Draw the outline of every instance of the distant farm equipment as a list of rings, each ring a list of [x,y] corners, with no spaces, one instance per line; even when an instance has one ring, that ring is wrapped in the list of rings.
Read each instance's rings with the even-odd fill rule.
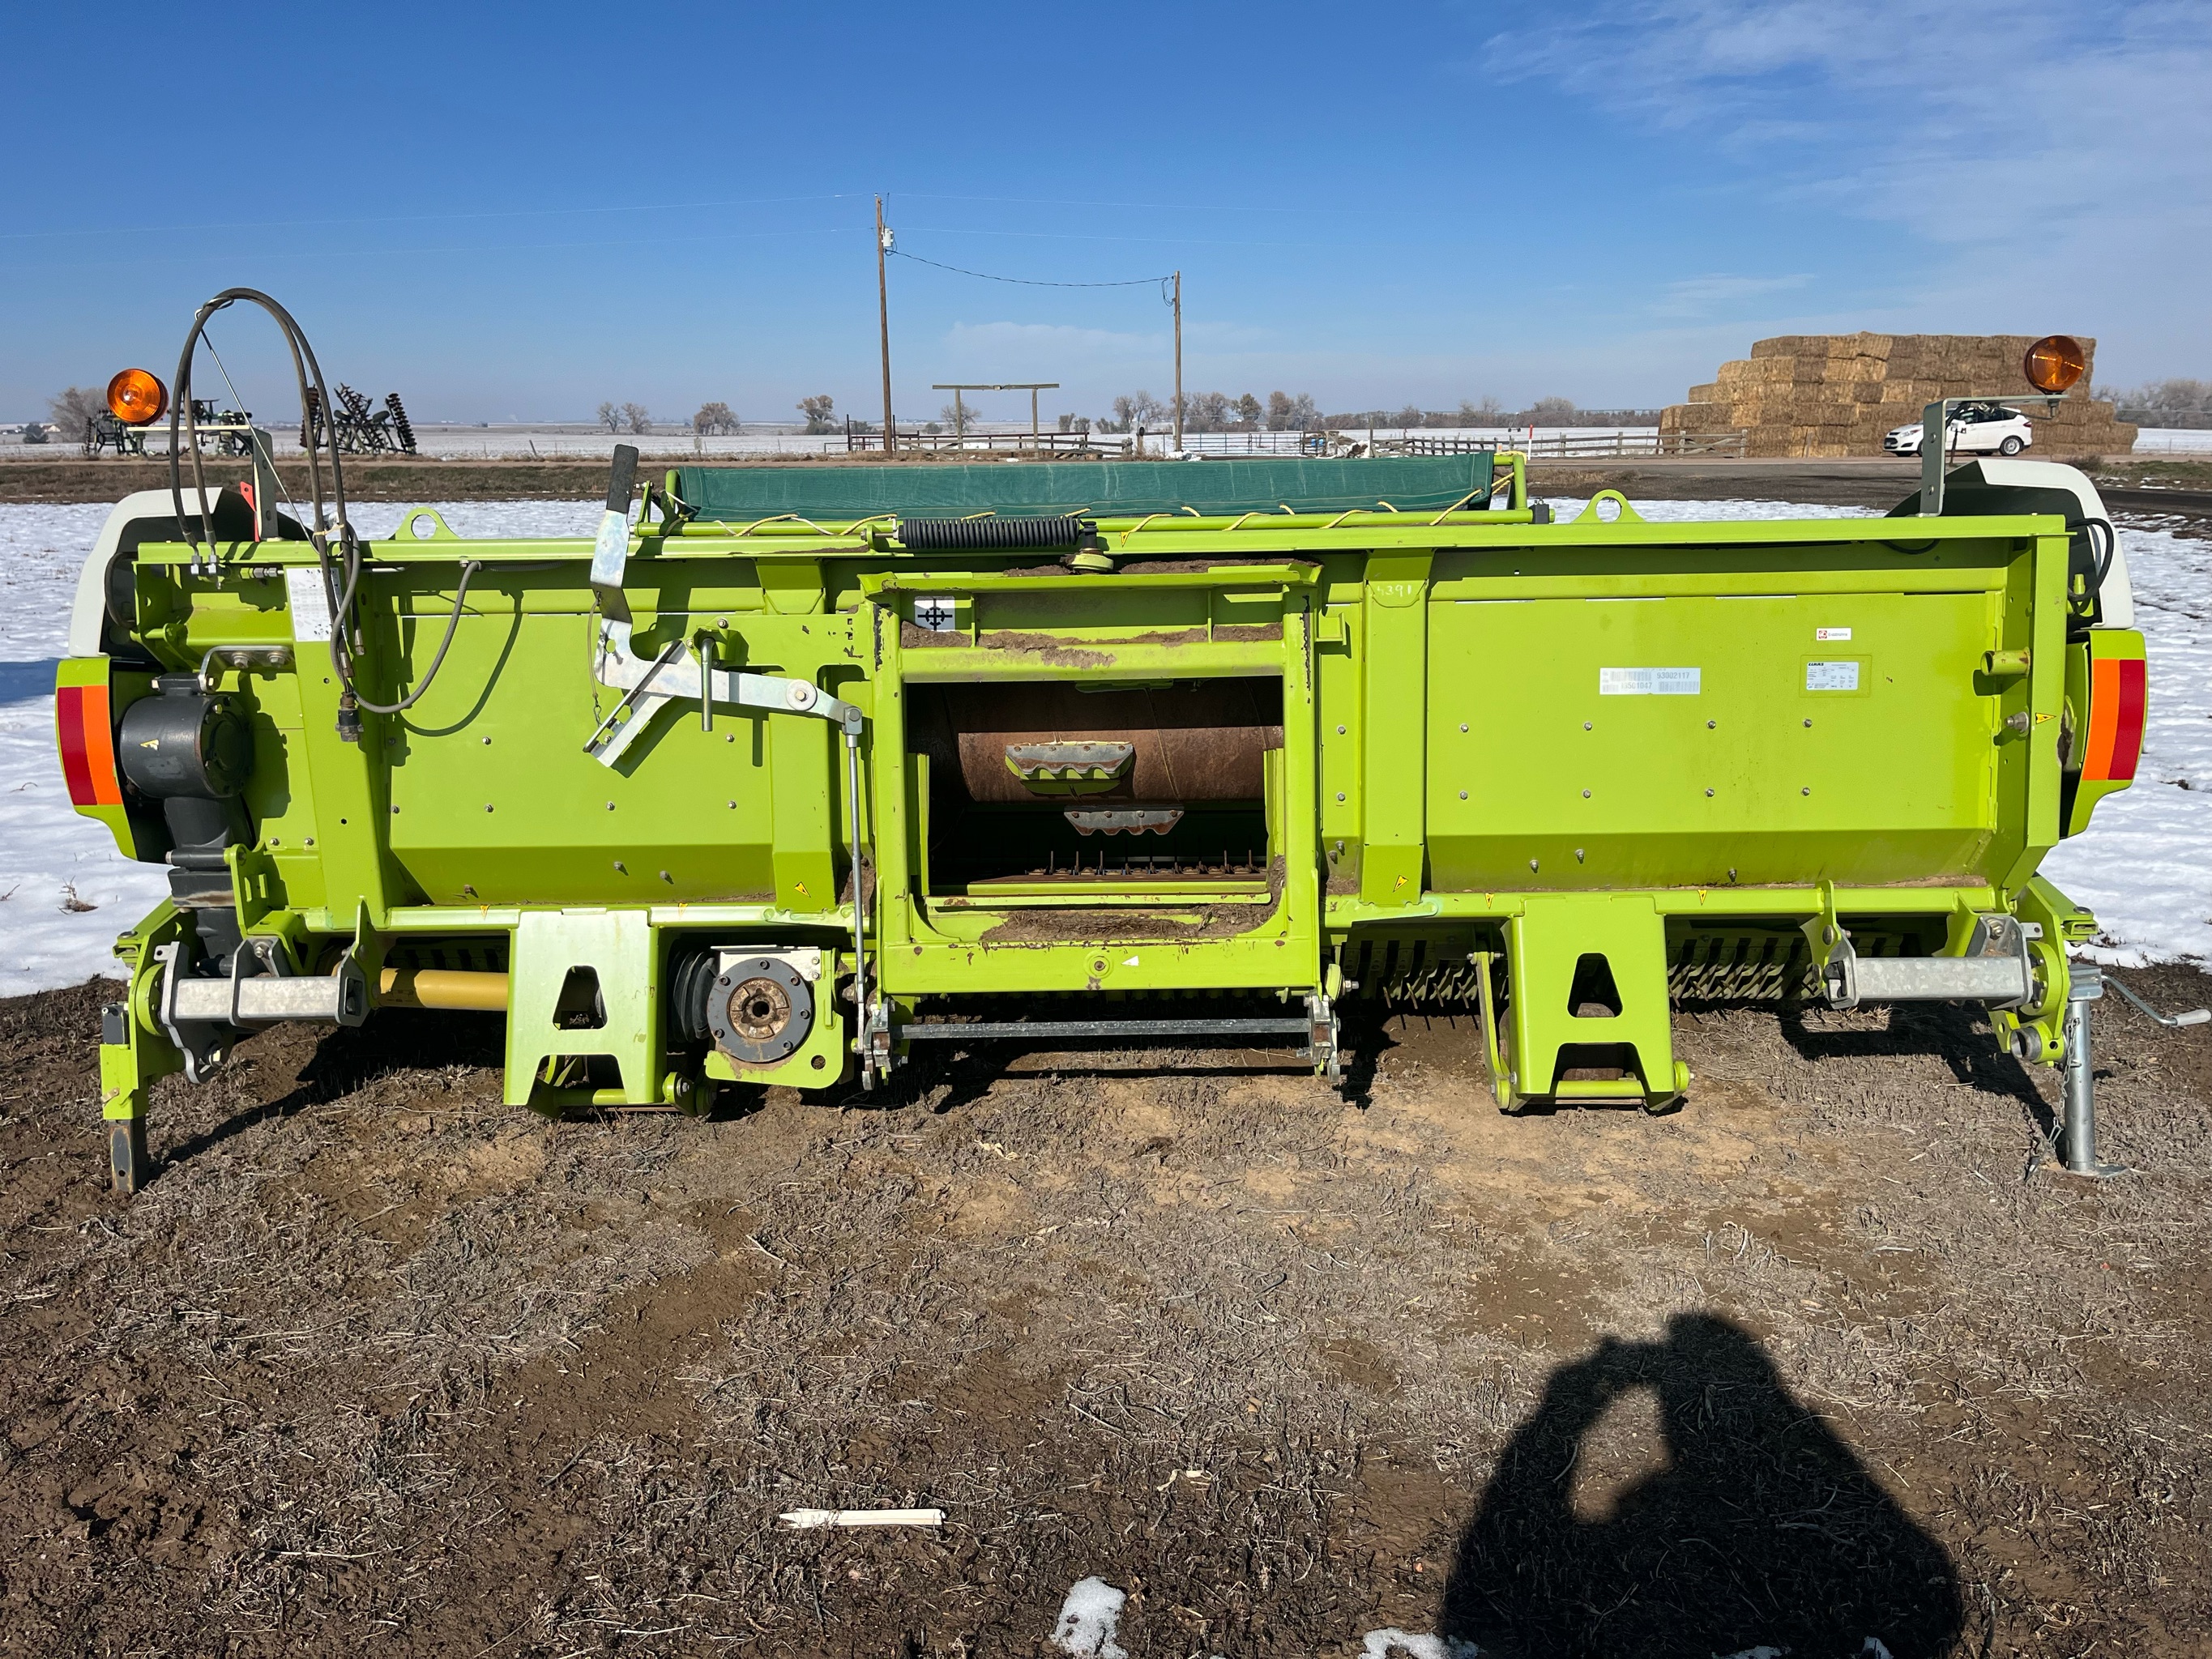
[[[202,453],[245,457],[252,453],[252,416],[250,410],[217,410],[212,400],[195,399],[191,401],[191,428]],[[83,456],[91,459],[110,450],[118,456],[144,456],[149,425],[125,421],[111,410],[100,410],[87,424],[82,442]]]
[[[303,449],[312,450],[326,441],[344,453],[418,453],[416,437],[398,392],[386,394],[383,410],[373,410],[367,398],[342,381],[334,393],[337,408],[326,416],[318,391],[309,386],[305,401],[300,441]]]

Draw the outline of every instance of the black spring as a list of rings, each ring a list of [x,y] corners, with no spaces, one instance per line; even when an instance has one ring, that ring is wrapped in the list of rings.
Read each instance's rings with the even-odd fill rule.
[[[916,550],[1079,549],[1095,526],[1078,515],[1048,517],[951,519],[939,518],[901,519],[897,538],[908,549]]]

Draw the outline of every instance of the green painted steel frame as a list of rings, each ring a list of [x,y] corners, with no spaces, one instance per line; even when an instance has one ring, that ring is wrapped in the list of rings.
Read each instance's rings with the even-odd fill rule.
[[[2058,835],[2060,714],[2065,698],[2064,526],[2041,518],[1645,523],[1631,514],[1549,526],[1513,513],[1252,514],[1233,521],[1103,520],[1101,541],[1116,560],[1216,561],[1209,568],[1104,576],[1008,576],[905,553],[879,525],[647,526],[633,547],[628,579],[642,644],[660,621],[656,605],[743,578],[749,598],[726,607],[726,634],[771,625],[810,640],[811,670],[870,715],[866,769],[882,983],[895,998],[994,992],[1316,988],[1333,984],[1331,962],[1352,941],[1443,924],[1481,929],[1524,986],[1506,1012],[1500,1097],[1510,1105],[1551,1089],[1560,1048],[1592,1041],[1627,1043],[1647,1102],[1671,1097],[1683,1085],[1668,1042],[1661,930],[1685,916],[1753,925],[1903,916],[1939,918],[1954,950],[1973,910],[2008,909],[2045,923],[2040,994],[2028,1008],[1993,1018],[2001,1039],[2026,1030],[2041,1058],[2056,1057],[2066,981],[2063,945],[2093,924],[2033,871]],[[1981,595],[1993,649],[2027,653],[2030,672],[1974,686],[1990,726],[1990,843],[1942,884],[1798,879],[1735,885],[1718,866],[1654,883],[1575,885],[1570,872],[1438,891],[1432,870],[1439,789],[1432,689],[1437,609],[1467,601],[1686,600],[1736,595],[1762,573],[1826,596]],[[1117,679],[1238,674],[1280,677],[1285,708],[1278,809],[1282,898],[1256,927],[1228,937],[1117,944],[985,939],[988,907],[932,908],[915,890],[908,851],[915,794],[904,742],[904,687],[941,680]],[[395,786],[377,744],[343,744],[334,735],[337,695],[316,647],[290,672],[248,672],[279,723],[258,736],[313,838],[243,850],[234,860],[242,919],[307,957],[318,936],[374,952],[407,938],[504,933],[522,954],[509,1036],[509,1097],[560,1053],[614,1054],[630,1102],[667,1099],[655,975],[675,933],[836,942],[853,919],[831,883],[845,848],[830,747],[779,782],[772,896],[681,902],[487,903],[414,891],[392,837]],[[590,611],[585,539],[460,541],[438,524],[376,545],[368,630],[386,683],[410,678],[443,621],[459,557],[481,562],[483,593],[528,592],[530,616],[575,618],[580,654]],[[225,547],[219,579],[188,576],[184,547],[142,548],[139,636],[170,667],[196,666],[210,645],[292,643],[277,575],[313,556],[298,543]],[[907,646],[896,623],[918,592],[956,592],[974,606],[1080,596],[1091,609],[1063,631],[1084,653],[1012,645],[956,652]],[[178,1063],[149,1006],[151,949],[179,927],[166,905],[118,943],[132,977],[128,1041],[102,1052],[104,1112],[137,1132],[149,1082]],[[1114,600],[1176,592],[1258,598],[1279,606],[1280,639],[1115,640]],[[579,951],[626,980],[606,1033],[553,1035],[548,999]],[[1553,993],[1591,939],[1620,956],[1620,1024],[1571,1015]],[[1548,786],[1525,774],[1497,781],[1509,793]]]

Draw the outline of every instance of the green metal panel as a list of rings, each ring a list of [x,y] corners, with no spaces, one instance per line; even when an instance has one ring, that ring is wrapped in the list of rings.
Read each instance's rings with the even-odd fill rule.
[[[544,1062],[570,1056],[610,1058],[619,1073],[623,1100],[636,1105],[660,1100],[659,963],[655,933],[642,909],[619,908],[601,910],[526,911],[511,936],[506,1079],[507,1104],[528,1104]],[[580,972],[594,979],[599,1007],[562,1019],[558,1015],[564,990]]]
[[[1506,934],[1511,967],[1510,1089],[1519,1096],[1535,1097],[1580,1091],[1604,1097],[1673,1096],[1681,1086],[1672,1056],[1663,927],[1652,896],[1641,893],[1574,894],[1533,894],[1508,924]],[[1571,997],[1579,966],[1587,957],[1602,962],[1620,997],[1618,1014],[1581,1013]],[[1559,1073],[1566,1069],[1626,1069],[1626,1086],[1601,1079],[1562,1080]],[[1567,1045],[1622,1046],[1634,1055],[1626,1068],[1608,1063],[1631,1056],[1578,1054]]]
[[[1553,1090],[1563,1047],[1628,1051],[1631,1089],[1656,1102],[1680,1089],[1666,1030],[1669,930],[1789,934],[1809,919],[1957,948],[1974,911],[2007,908],[2045,922],[2042,992],[2017,1020],[2053,1053],[2066,939],[2090,924],[2033,872],[2057,835],[2068,680],[2062,527],[2033,517],[1924,520],[1901,546],[1893,521],[1531,524],[1525,514],[1445,511],[1488,477],[1463,458],[1444,463],[1212,463],[1099,467],[744,469],[678,477],[708,519],[641,526],[624,583],[641,653],[680,641],[723,667],[805,683],[859,708],[870,980],[896,999],[1261,991],[1297,999],[1327,990],[1338,953],[1419,941],[1467,985],[1468,953],[1500,961],[1509,1101]],[[416,686],[445,630],[464,556],[481,564],[438,679],[405,715],[364,717],[362,743],[343,742],[326,651],[295,636],[278,572],[313,558],[300,544],[227,548],[219,580],[186,576],[181,547],[140,550],[140,643],[169,669],[196,669],[210,647],[296,644],[290,664],[224,672],[255,732],[251,844],[232,854],[245,924],[315,952],[504,935],[510,953],[509,1098],[566,1103],[538,1082],[549,1060],[606,1056],[620,1083],[555,1078],[575,1099],[669,1100],[702,1062],[666,1041],[660,971],[673,945],[822,945],[834,978],[853,969],[847,750],[830,724],[781,708],[664,706],[611,769],[583,746],[620,692],[593,679],[590,544],[577,539],[465,542],[446,532],[370,547],[362,613],[371,698]],[[1280,687],[1282,740],[1263,756],[1265,871],[1175,885],[1138,872],[1057,886],[1015,871],[977,888],[931,879],[928,778],[915,710],[946,686],[983,689],[1018,712],[1033,687],[1160,687],[1231,676]],[[867,513],[1096,511],[1111,574],[1040,569],[1038,553],[915,555]],[[180,933],[166,908],[129,938],[135,1036],[103,1060],[120,1112],[136,1122],[146,1081],[176,1058],[148,1014],[150,946]],[[1568,1006],[1577,963],[1604,957],[1621,1012],[1595,1017]],[[577,967],[599,975],[605,1024],[580,1030],[556,1007]],[[778,1077],[795,1081],[848,1035],[827,1024]],[[2018,672],[1987,672],[1990,652],[2021,656]],[[820,1002],[828,1022],[850,1019],[841,994]]]
[[[988,511],[1007,516],[1079,514],[1122,518],[1191,510],[1207,517],[1274,512],[1287,507],[1306,513],[1387,507],[1402,513],[1435,512],[1489,498],[1497,461],[1493,454],[1476,454],[1401,460],[1256,458],[1186,462],[1112,462],[930,466],[850,466],[677,469],[672,475],[676,495],[706,521],[744,522],[789,514],[825,522],[890,514],[904,517],[962,516]]]

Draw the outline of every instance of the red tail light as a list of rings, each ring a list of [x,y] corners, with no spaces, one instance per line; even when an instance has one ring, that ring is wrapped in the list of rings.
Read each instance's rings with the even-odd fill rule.
[[[121,805],[122,796],[111,726],[109,690],[105,684],[61,687],[55,692],[58,744],[67,787],[72,804],[79,808]]]
[[[2138,659],[2103,659],[2092,664],[2091,707],[2082,775],[2084,781],[2130,781],[2134,778],[2140,756],[2147,712],[2146,663]]]

